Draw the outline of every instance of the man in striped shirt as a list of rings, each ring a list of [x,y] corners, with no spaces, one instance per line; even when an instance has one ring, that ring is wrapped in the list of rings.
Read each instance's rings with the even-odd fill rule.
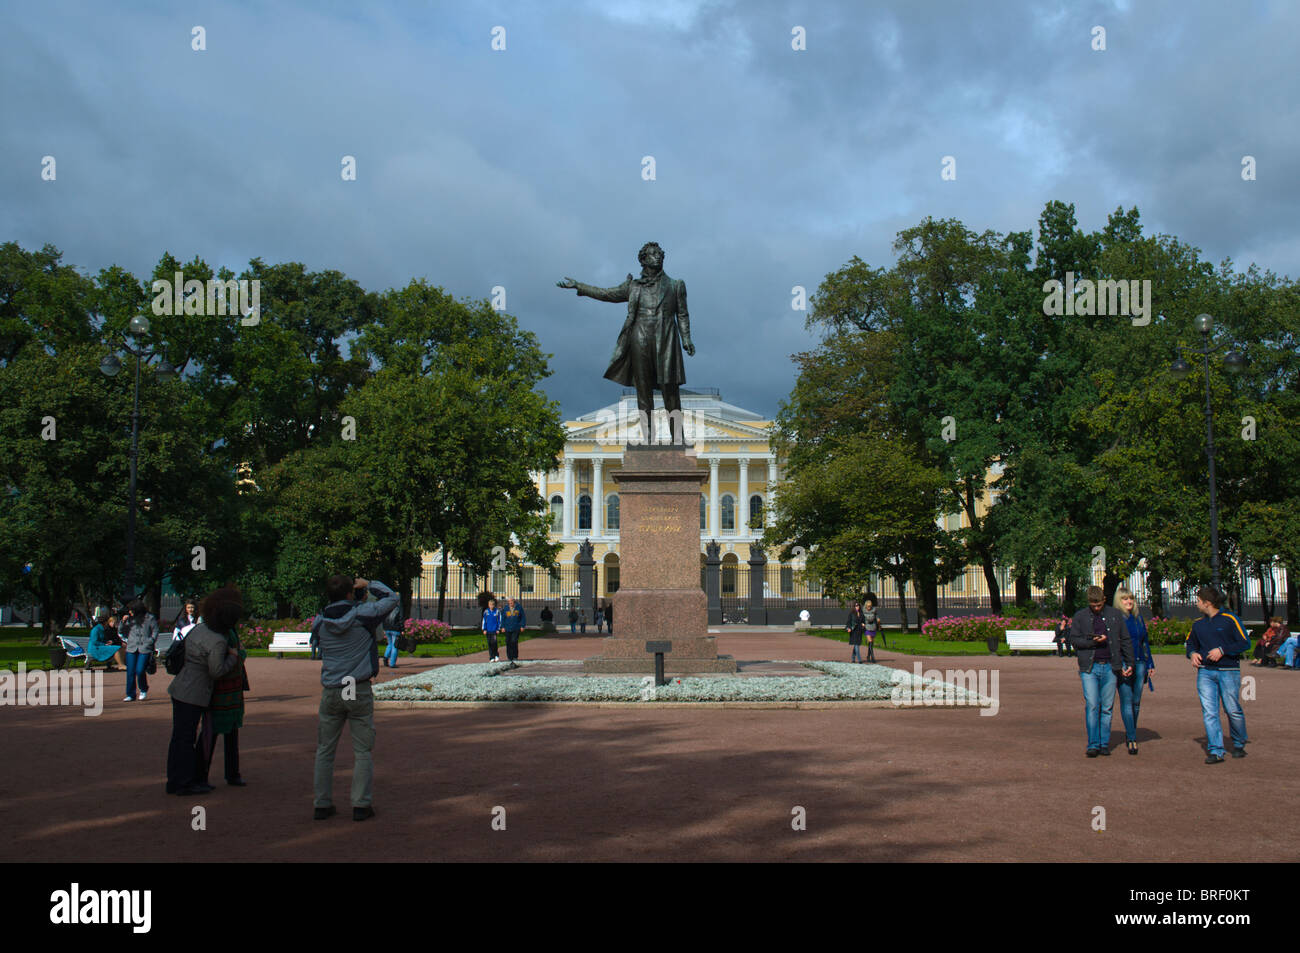
[[[1193,624],[1186,646],[1188,656],[1197,670],[1197,687],[1207,739],[1206,764],[1222,763],[1224,759],[1223,733],[1219,713],[1220,703],[1227,714],[1233,748],[1232,755],[1236,759],[1246,755],[1245,746],[1248,742],[1245,719],[1240,700],[1240,656],[1249,650],[1249,641],[1239,619],[1230,613],[1221,610],[1222,596],[1213,586],[1202,586],[1197,593],[1197,605],[1204,616]]]

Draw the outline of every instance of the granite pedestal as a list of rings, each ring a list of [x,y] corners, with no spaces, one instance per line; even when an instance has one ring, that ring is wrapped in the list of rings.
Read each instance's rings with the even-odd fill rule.
[[[619,487],[620,519],[620,588],[611,598],[621,635],[602,640],[600,655],[584,660],[584,672],[644,674],[654,673],[654,657],[646,651],[646,641],[672,641],[672,651],[665,655],[666,673],[735,673],[735,659],[717,654],[716,641],[707,631],[707,597],[700,587],[699,504],[701,485],[706,476],[697,466],[697,457],[681,447],[655,446],[629,446],[624,453],[622,469],[610,474]]]

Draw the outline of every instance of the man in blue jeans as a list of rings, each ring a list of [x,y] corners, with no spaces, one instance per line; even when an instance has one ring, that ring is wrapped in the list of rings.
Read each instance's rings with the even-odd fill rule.
[[[325,820],[336,813],[332,796],[335,753],[344,725],[348,725],[355,754],[351,792],[354,821],[363,821],[374,816],[372,801],[374,727],[372,681],[380,671],[374,631],[400,602],[399,595],[380,582],[334,574],[327,582],[328,605],[316,616],[312,632],[322,654],[322,694],[319,709],[318,743],[314,772],[314,820]],[[376,596],[376,601],[364,601],[367,593]]]
[[[1244,757],[1248,741],[1245,720],[1240,701],[1240,658],[1249,648],[1249,640],[1236,616],[1221,610],[1222,596],[1213,586],[1202,586],[1197,593],[1197,605],[1204,616],[1193,624],[1186,646],[1187,654],[1197,670],[1197,687],[1207,739],[1206,764],[1222,763],[1224,759],[1223,733],[1219,713],[1220,703],[1228,716],[1234,758]]]
[[[1086,592],[1088,607],[1076,613],[1071,621],[1070,640],[1075,647],[1085,701],[1085,723],[1087,735],[1086,757],[1108,756],[1117,676],[1127,677],[1133,673],[1134,652],[1123,614],[1105,601],[1104,589],[1091,585]]]

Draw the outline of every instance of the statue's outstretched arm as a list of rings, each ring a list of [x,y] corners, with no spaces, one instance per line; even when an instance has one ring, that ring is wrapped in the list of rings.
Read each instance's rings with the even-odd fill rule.
[[[611,302],[626,302],[629,298],[629,290],[633,275],[629,274],[625,280],[618,286],[607,288],[600,288],[582,283],[566,277],[563,281],[557,282],[557,286],[563,288],[576,288],[578,296],[587,296],[599,300]]]

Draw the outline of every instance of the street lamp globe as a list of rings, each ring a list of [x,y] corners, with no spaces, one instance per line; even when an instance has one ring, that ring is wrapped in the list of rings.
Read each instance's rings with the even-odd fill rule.
[[[1212,316],[1205,313],[1200,313],[1195,319],[1194,323],[1197,330],[1204,334],[1208,334],[1214,327],[1214,320]]]
[[[1180,356],[1170,367],[1170,372],[1176,379],[1181,380],[1186,378],[1191,371],[1191,365]]]
[[[108,354],[100,363],[99,368],[104,375],[111,378],[116,376],[121,370],[121,363],[115,354]]]
[[[133,336],[140,337],[148,334],[150,327],[148,319],[141,315],[137,315],[130,320],[129,325],[129,331]]]
[[[1240,373],[1245,368],[1246,360],[1242,354],[1234,350],[1225,353],[1224,362],[1225,368],[1229,373],[1236,374]]]
[[[170,379],[176,375],[176,371],[174,367],[170,362],[164,360],[159,363],[155,369],[156,378],[161,381],[165,381]]]

